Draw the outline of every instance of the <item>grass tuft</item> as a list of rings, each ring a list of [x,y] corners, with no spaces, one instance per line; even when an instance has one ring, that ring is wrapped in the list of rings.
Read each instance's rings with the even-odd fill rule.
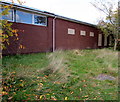
[[[95,50],[74,50],[64,51],[60,50],[53,53],[43,53],[14,56],[4,56],[2,62],[3,80],[2,84],[3,88],[2,93],[3,101],[18,101],[31,100],[29,101],[38,100],[36,101],[45,100],[117,100],[118,96],[118,51],[114,51],[109,49],[97,49]],[[99,80],[96,78],[100,75],[106,77],[110,77],[115,80]]]
[[[65,59],[65,53],[61,50],[57,50],[59,51],[56,51],[48,55],[47,56],[49,62],[48,66],[40,70],[42,72],[46,75],[50,77],[51,77],[51,78],[53,81],[66,82],[68,78],[70,75],[70,73],[67,67],[67,65],[65,65],[66,60]]]

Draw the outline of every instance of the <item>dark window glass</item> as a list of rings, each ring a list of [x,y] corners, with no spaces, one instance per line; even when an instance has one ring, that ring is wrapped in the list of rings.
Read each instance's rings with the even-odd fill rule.
[[[46,25],[46,20],[47,18],[43,16],[38,15],[34,15],[34,24],[42,25]]]

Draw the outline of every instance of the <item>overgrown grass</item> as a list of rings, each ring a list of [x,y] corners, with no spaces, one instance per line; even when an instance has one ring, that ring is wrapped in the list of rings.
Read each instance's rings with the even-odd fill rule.
[[[118,52],[107,49],[99,49],[97,50],[81,50],[61,51],[57,51],[53,53],[47,53],[31,54],[27,55],[11,56],[7,56],[3,57],[3,93],[3,101],[10,100],[14,101],[17,100],[71,100],[117,100],[118,96]],[[97,80],[96,77],[101,74],[103,74],[111,76],[115,78],[115,80]]]

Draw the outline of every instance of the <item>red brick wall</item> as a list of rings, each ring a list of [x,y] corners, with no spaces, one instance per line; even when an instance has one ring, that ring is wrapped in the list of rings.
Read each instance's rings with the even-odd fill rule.
[[[10,44],[7,48],[6,50],[3,50],[3,54],[8,54],[23,53],[29,53],[44,52],[49,51],[53,48],[50,47],[52,47],[51,43],[52,43],[52,18],[48,18],[48,22],[49,21],[47,26],[42,26],[29,24],[19,23],[13,23],[12,27],[15,29],[17,29],[20,31],[18,32],[20,40],[18,41],[13,41],[13,39],[12,39]],[[26,49],[18,49],[18,45],[21,44],[26,47],[24,48]]]
[[[56,21],[56,48],[59,49],[59,48],[64,49],[78,49],[93,48],[99,48],[97,47],[98,39],[98,30],[96,28],[80,24],[67,21],[58,19]],[[75,35],[72,35],[68,34],[68,28],[76,29],[75,30]],[[83,30],[87,32],[86,36],[81,36],[80,34],[80,30]],[[93,37],[89,36],[90,31],[91,32],[94,32],[95,34],[95,36]]]
[[[13,28],[19,30],[19,32],[18,32],[20,40],[18,41],[13,41],[13,38],[11,41],[10,47],[9,45],[6,50],[3,50],[3,54],[7,54],[24,53],[30,53],[43,52],[52,51],[52,42],[53,24],[53,18],[49,17],[48,18],[48,25],[46,26],[41,26],[29,24],[17,23],[13,23]],[[55,40],[56,44],[55,42],[56,49],[79,49],[94,48],[98,48],[97,44],[98,42],[98,31],[96,28],[81,24],[75,23],[69,21],[58,19],[56,19],[56,27],[55,32],[56,32],[55,36],[56,36]],[[76,29],[75,30],[75,35],[69,35],[68,32],[68,28]],[[80,34],[80,30],[84,30],[88,33],[87,34],[86,36],[81,36]],[[26,47],[24,48],[26,49],[18,49],[18,47],[19,43]],[[90,37],[89,35],[90,31],[95,33],[95,35],[94,37]],[[24,29],[24,33],[23,31]]]

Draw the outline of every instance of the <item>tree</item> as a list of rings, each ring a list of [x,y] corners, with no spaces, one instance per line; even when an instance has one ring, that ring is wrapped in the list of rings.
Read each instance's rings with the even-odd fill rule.
[[[111,34],[113,34],[114,38],[114,49],[115,51],[118,43],[119,36],[118,32],[119,33],[118,29],[119,27],[118,19],[119,21],[118,12],[118,8],[114,8],[116,4],[114,4],[114,3],[107,0],[95,0],[94,4],[93,2],[92,5],[105,15],[105,19],[103,19],[99,20],[98,25],[98,26],[102,31],[105,35],[106,36],[107,34],[107,36]]]
[[[1,50],[7,48],[5,47],[10,45],[10,39],[8,38],[13,37],[14,37],[14,40],[19,40],[18,35],[18,30],[17,29],[13,29],[12,27],[12,23],[11,23],[7,20],[3,19],[5,20],[1,19],[0,22],[0,29],[1,27],[0,32],[0,40],[1,52],[3,51]],[[1,10],[2,8],[1,12],[2,11],[0,14],[1,18],[3,16],[9,16],[9,13],[11,12],[9,12],[12,7],[13,7],[14,1],[15,0],[11,0],[12,4],[10,5],[1,5]],[[24,3],[19,0],[16,1],[20,4],[21,4]],[[2,53],[1,53],[1,57],[2,57]],[[22,46],[21,44],[20,47]]]
[[[13,4],[9,5],[0,5],[0,12],[1,10],[0,14],[0,77],[2,80],[2,49],[5,49],[5,44],[9,45],[10,44],[9,37],[13,37],[13,35],[16,39],[17,41],[18,39],[18,30],[16,29],[12,29],[12,23],[8,22],[8,20],[2,20],[2,18],[1,20],[2,16],[9,15],[9,12],[13,5]],[[2,88],[1,82],[2,83],[0,80],[0,93],[3,91]],[[21,5],[23,3],[19,1],[21,0],[17,0]],[[0,101],[2,101],[2,96],[0,96]],[[12,4],[13,3],[15,2],[12,0]]]

